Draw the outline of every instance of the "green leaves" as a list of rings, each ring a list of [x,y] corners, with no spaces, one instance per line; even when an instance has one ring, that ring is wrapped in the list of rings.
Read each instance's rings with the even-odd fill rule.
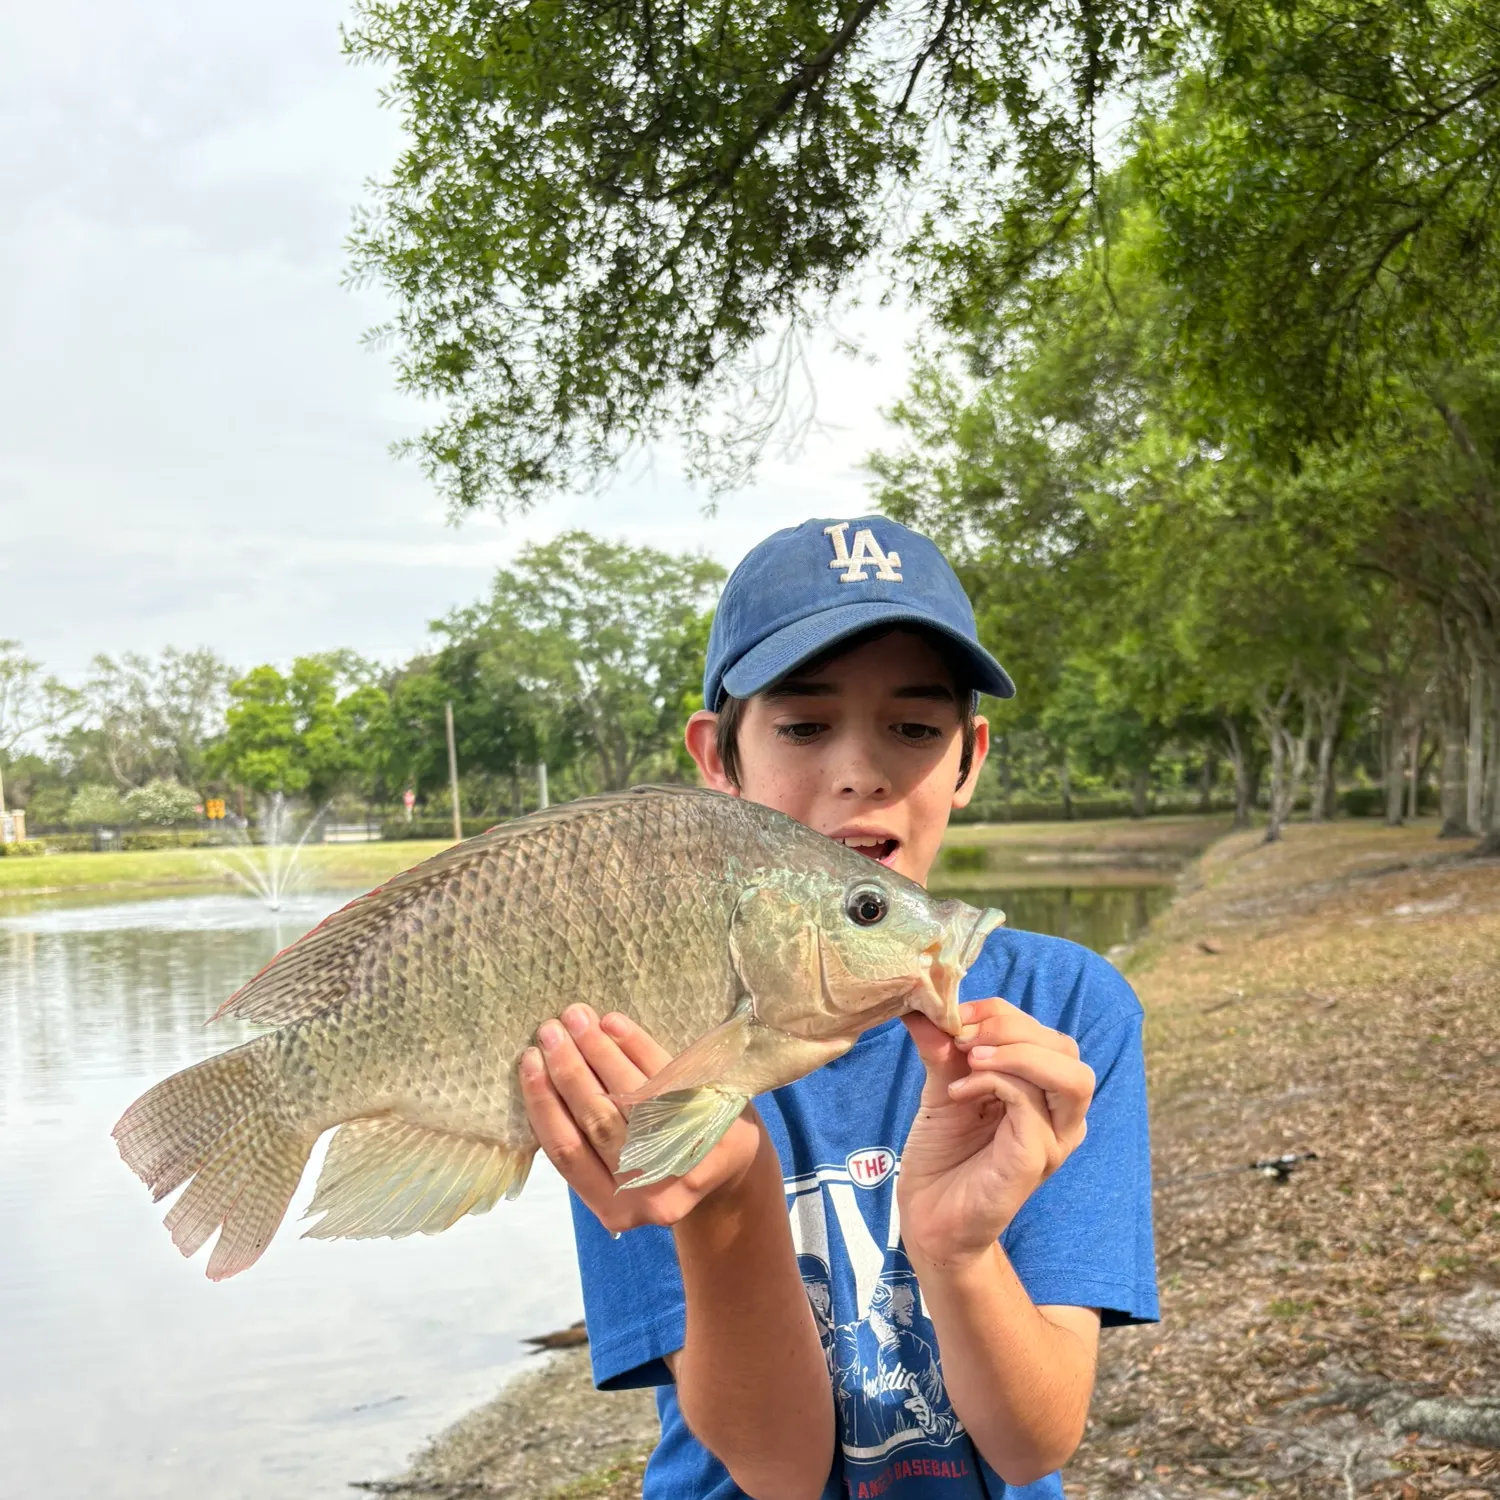
[[[524,507],[556,490],[597,480],[628,446],[674,423],[696,437],[699,469],[734,463],[742,445],[711,441],[712,417],[736,391],[733,433],[762,437],[778,403],[776,389],[749,400],[758,340],[815,318],[872,255],[905,239],[905,187],[923,172],[937,190],[933,224],[966,215],[968,189],[1012,169],[1035,188],[1026,207],[1057,201],[1086,143],[1094,97],[1151,22],[1155,0],[1116,0],[1101,13],[1041,0],[924,0],[902,7],[885,0],[632,0],[606,7],[527,0],[359,0],[346,42],[351,55],[388,67],[409,145],[354,230],[353,273],[383,282],[399,306],[390,325],[401,383],[444,404],[447,415],[412,447],[455,506]],[[1050,91],[1035,80],[1062,73]]]
[[[268,665],[258,666],[230,685],[225,733],[208,751],[209,767],[230,781],[262,794],[306,794],[316,805],[325,802],[344,781],[369,770],[376,738],[389,713],[387,694],[368,683],[349,683],[363,665],[350,656],[333,655],[298,657],[287,675]]]

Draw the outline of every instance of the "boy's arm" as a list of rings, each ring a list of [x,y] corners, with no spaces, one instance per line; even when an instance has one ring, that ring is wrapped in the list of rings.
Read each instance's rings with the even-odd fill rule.
[[[744,1178],[709,1195],[673,1227],[687,1304],[685,1347],[667,1360],[676,1380],[682,1413],[696,1436],[722,1461],[739,1487],[760,1500],[813,1500],[822,1493],[832,1462],[834,1420],[831,1383],[792,1244],[779,1163],[769,1136],[760,1124],[761,1147]]]
[[[955,1042],[919,1016],[906,1018],[928,1072],[921,1103],[904,1150],[898,1183],[903,1238],[935,1329],[949,1398],[980,1452],[1008,1484],[1025,1485],[1057,1469],[1070,1457],[1082,1435],[1093,1383],[1099,1315],[1089,1308],[1036,1307],[997,1241],[1025,1200],[1082,1141],[1094,1079],[1073,1041],[999,999],[964,1005],[965,1034]]]
[[[540,1047],[523,1056],[520,1073],[528,1115],[544,1151],[581,1200],[611,1232],[652,1224],[672,1227],[686,1300],[685,1346],[669,1358],[683,1415],[696,1436],[724,1464],[739,1487],[758,1500],[816,1500],[832,1464],[833,1420],[831,1382],[796,1263],[777,1154],[753,1109],[747,1110],[713,1152],[686,1176],[641,1189],[617,1191],[613,1172],[625,1134],[625,1119],[608,1095],[632,1091],[671,1058],[623,1015],[598,1018],[587,1006],[574,1006],[539,1030]]]

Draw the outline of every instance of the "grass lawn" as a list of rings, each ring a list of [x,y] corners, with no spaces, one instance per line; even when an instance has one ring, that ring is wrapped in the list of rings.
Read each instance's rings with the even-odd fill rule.
[[[1088,883],[1087,865],[1172,870],[1193,857],[1229,828],[1226,816],[1036,823],[959,825],[949,829],[946,847],[963,851],[951,871],[941,862],[933,884],[972,885],[1001,877],[1013,884],[1019,877],[1033,883]],[[0,859],[0,895],[104,890],[123,891],[177,886],[236,885],[223,866],[223,853],[209,848],[113,853],[75,853]],[[371,887],[447,846],[447,841],[395,841],[387,843],[307,846],[301,856],[310,887]]]
[[[38,894],[95,889],[117,891],[141,890],[162,887],[219,885],[235,888],[239,883],[223,868],[224,852],[211,849],[166,850],[110,853],[68,853],[0,859],[0,894]],[[394,841],[381,843],[313,845],[305,847],[300,858],[310,887],[371,887],[448,846],[447,841]]]

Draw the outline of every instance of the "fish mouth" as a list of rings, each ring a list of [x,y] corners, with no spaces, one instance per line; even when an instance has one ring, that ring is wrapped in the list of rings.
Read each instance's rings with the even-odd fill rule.
[[[997,908],[977,909],[955,902],[963,911],[954,915],[972,912],[974,917],[962,937],[955,945],[951,960],[961,973],[965,972],[977,959],[989,935],[1006,921],[1005,913]],[[948,930],[950,940],[958,936],[951,924]],[[948,944],[944,943],[944,957],[948,952]]]
[[[941,937],[923,953],[930,961],[922,994],[916,997],[916,1007],[947,1034],[957,1036],[962,1028],[957,999],[959,984],[970,966],[976,961],[989,935],[1005,921],[1005,914],[997,908],[977,909],[961,901],[951,900],[937,903],[943,924]]]

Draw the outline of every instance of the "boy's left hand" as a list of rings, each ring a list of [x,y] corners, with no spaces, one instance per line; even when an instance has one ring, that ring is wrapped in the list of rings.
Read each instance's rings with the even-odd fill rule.
[[[901,1157],[898,1190],[903,1238],[909,1251],[930,1264],[957,1265],[987,1253],[1029,1196],[1083,1140],[1095,1079],[1072,1040],[996,997],[967,1003],[959,1008],[965,1027],[959,1038],[948,1037],[922,1015],[903,1017],[927,1070],[923,1095]]]

